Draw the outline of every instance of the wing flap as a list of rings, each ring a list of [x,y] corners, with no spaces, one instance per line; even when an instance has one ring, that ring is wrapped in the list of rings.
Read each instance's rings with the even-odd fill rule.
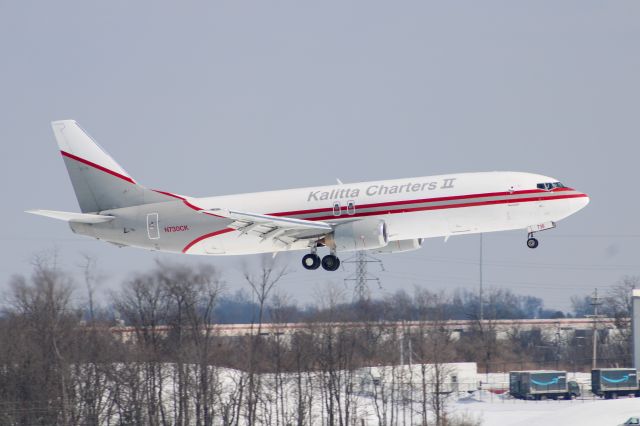
[[[283,227],[291,229],[297,228],[304,229],[313,229],[331,232],[332,228],[329,224],[319,221],[312,221],[301,219],[260,214],[219,209],[215,209],[211,210],[207,210],[207,212],[220,216],[246,223],[260,223],[265,225],[272,224],[279,227]]]
[[[282,241],[285,239],[293,241],[301,239],[312,239],[321,237],[333,231],[333,228],[328,223],[319,221],[311,221],[307,220],[245,212],[234,211],[222,209],[205,210],[205,212],[230,219],[235,221],[228,226],[240,231],[240,235],[246,235],[252,232],[260,236],[263,240],[270,239]]]
[[[69,212],[48,210],[28,210],[27,213],[38,215],[69,222],[86,223],[91,224],[108,222],[116,218],[113,216],[94,214]]]

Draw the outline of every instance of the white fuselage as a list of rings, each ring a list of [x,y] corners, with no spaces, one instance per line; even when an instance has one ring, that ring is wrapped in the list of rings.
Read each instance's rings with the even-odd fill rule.
[[[590,201],[586,194],[565,186],[552,178],[536,174],[513,172],[463,173],[264,192],[202,198],[186,197],[162,191],[149,189],[139,184],[73,120],[52,121],[52,129],[78,201],[81,212],[30,210],[33,214],[67,221],[74,232],[119,245],[169,252],[205,255],[232,255],[299,250],[310,250],[302,259],[303,267],[312,270],[322,266],[324,270],[335,271],[339,266],[338,251],[373,250],[386,253],[417,249],[426,238],[519,229],[528,229],[527,247],[535,248],[539,243],[532,233],[554,227],[556,222],[582,209]],[[321,259],[316,252],[318,247],[327,247],[330,252]]]
[[[538,184],[556,182],[553,178],[535,174],[515,172],[486,172],[482,173],[466,173],[295,189],[203,198],[188,198],[183,203],[193,209],[211,210],[222,207],[229,209],[297,218],[334,224],[363,217],[375,217],[385,221],[390,241],[450,236],[455,235],[521,229],[547,222],[556,222],[578,211],[588,204],[589,199],[586,194],[564,187],[549,190],[536,188]],[[200,228],[202,234],[190,240],[180,251],[190,254],[242,254],[307,249],[309,244],[303,241],[297,244],[284,245],[276,241],[263,240],[250,234],[239,236],[237,231],[228,229],[212,220],[210,227]],[[163,233],[163,219],[160,215],[161,232],[157,248],[162,250],[162,238],[173,240],[181,232]],[[174,227],[185,226],[178,222],[169,225]]]

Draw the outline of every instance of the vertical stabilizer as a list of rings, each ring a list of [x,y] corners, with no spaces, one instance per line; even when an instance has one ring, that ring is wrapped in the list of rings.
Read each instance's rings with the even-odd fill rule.
[[[132,177],[73,120],[64,120],[52,122],[53,131],[67,169],[82,212],[95,212],[156,202],[167,201],[171,198],[138,185]]]

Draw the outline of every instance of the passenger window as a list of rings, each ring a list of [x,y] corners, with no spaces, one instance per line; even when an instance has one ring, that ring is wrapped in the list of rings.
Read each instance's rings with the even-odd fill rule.
[[[355,202],[352,200],[351,199],[348,203],[347,209],[347,213],[350,215],[354,215],[355,213]]]
[[[333,215],[336,216],[340,216],[341,214],[341,207],[339,202],[335,202],[333,206]]]

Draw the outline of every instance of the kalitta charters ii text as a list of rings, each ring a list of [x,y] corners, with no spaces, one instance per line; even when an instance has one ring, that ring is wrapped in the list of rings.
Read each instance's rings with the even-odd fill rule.
[[[310,191],[308,196],[307,201],[318,201],[356,198],[362,194],[366,196],[372,196],[392,194],[411,193],[428,191],[432,191],[438,189],[449,189],[454,188],[454,182],[457,178],[446,178],[441,181],[421,182],[409,182],[399,185],[394,185],[374,184],[364,188],[340,187],[327,191],[320,190]]]

